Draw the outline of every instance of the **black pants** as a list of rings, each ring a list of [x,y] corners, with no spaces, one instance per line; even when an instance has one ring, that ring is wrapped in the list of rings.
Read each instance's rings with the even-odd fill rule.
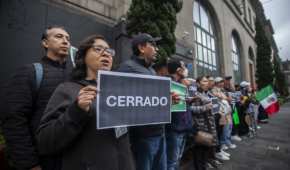
[[[211,152],[211,148],[206,146],[197,145],[193,147],[193,151],[192,152],[193,154],[193,158],[194,170],[206,170],[206,163],[209,161]]]
[[[219,122],[221,116],[219,115],[221,114],[215,114],[214,116],[216,128],[217,136],[218,137],[217,141],[216,152],[220,152],[221,150],[221,143],[220,145],[221,138],[223,131],[223,125],[220,125]]]
[[[249,132],[249,128],[245,120],[246,115],[246,111],[247,107],[243,106],[241,106],[239,111],[238,112],[239,117],[240,119],[240,123],[238,127],[238,132],[239,136],[243,136],[248,134]]]

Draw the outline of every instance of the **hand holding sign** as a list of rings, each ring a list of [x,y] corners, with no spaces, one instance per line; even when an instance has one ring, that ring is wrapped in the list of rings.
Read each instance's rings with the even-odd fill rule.
[[[179,95],[175,92],[171,92],[172,103],[174,104],[178,104],[180,101],[180,99]]]
[[[77,100],[78,106],[83,110],[87,112],[88,112],[92,103],[92,102],[96,97],[97,92],[97,88],[93,86],[89,85],[85,87],[80,90],[79,93]]]
[[[174,112],[181,112],[186,111],[186,86],[182,84],[178,83],[172,81],[171,84],[171,90],[172,101],[171,111]],[[172,94],[174,94],[177,96],[173,96]]]

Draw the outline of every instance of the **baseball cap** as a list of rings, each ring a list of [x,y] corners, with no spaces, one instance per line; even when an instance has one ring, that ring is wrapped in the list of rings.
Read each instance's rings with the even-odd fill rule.
[[[232,78],[232,76],[225,76],[224,79],[227,80],[231,80]]]
[[[161,40],[163,38],[159,37],[152,37],[150,34],[146,33],[140,33],[136,35],[135,35],[132,40],[132,46],[136,46],[135,47],[141,44],[143,44],[147,42],[156,42]]]
[[[218,83],[224,80],[222,77],[216,77],[214,81],[217,83]]]
[[[246,81],[242,81],[240,84],[240,87],[244,88],[245,87],[250,86],[250,83]]]

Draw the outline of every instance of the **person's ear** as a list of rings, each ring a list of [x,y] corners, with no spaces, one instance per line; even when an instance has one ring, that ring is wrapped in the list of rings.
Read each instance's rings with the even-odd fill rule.
[[[42,42],[42,46],[47,49],[48,48],[48,44],[47,39],[43,39]]]
[[[141,44],[140,45],[139,43],[138,48],[141,54],[145,53],[144,52],[144,50],[145,46]]]

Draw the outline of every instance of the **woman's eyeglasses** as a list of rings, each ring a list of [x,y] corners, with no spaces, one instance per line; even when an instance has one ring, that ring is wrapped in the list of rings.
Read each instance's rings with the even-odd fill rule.
[[[100,46],[92,46],[92,47],[96,53],[101,54],[105,52],[112,56],[115,56],[115,50],[111,48],[107,48]]]

